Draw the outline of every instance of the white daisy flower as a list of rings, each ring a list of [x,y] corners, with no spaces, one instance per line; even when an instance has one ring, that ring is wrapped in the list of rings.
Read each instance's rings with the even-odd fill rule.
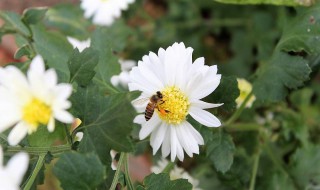
[[[84,41],[79,41],[79,40],[68,36],[67,39],[69,43],[74,47],[72,48],[78,48],[79,52],[81,52],[86,48],[90,47],[91,41],[92,40],[88,39]]]
[[[1,189],[10,190],[19,190],[20,188],[20,184],[28,167],[28,165],[29,159],[28,154],[22,152],[18,153],[15,155],[8,161],[6,166],[3,166],[3,153],[1,145],[0,148],[0,185]]]
[[[252,90],[252,86],[247,80],[240,78],[237,79],[238,83],[238,86],[240,93],[239,97],[235,100],[237,104],[238,109],[239,108],[246,98],[250,93]],[[255,100],[256,99],[254,95],[252,95],[248,101],[245,106],[246,108],[250,108]]]
[[[81,7],[85,12],[84,11],[84,16],[85,18],[89,18],[93,17],[93,23],[100,25],[109,26],[113,23],[115,19],[120,17],[121,15],[121,11],[124,10],[128,9],[129,4],[134,2],[134,0],[82,0]]]
[[[132,67],[136,66],[136,62],[132,60],[121,60],[120,58],[119,62],[121,66],[121,73],[118,75],[116,75],[112,76],[110,80],[113,86],[120,86],[124,88],[124,89],[128,89],[128,83],[130,82],[130,78],[129,73],[131,71]]]
[[[200,190],[202,189],[198,187],[199,183],[199,180],[195,179],[186,171],[182,168],[181,168],[176,165],[175,165],[173,169],[169,172],[170,180],[174,180],[184,178],[182,179],[187,179],[189,183],[191,183],[193,187],[192,190]],[[157,162],[157,165],[151,167],[151,172],[158,174],[162,172],[168,164],[168,162],[167,160],[163,158]]]
[[[26,135],[35,132],[40,125],[46,125],[50,133],[55,130],[55,119],[56,119],[64,123],[73,123],[73,116],[65,110],[71,107],[71,103],[67,100],[72,92],[72,86],[69,84],[57,84],[57,75],[54,69],[45,70],[44,62],[41,56],[37,55],[32,61],[26,77],[19,69],[13,66],[8,66],[4,68],[0,68],[0,132],[4,131],[10,127],[14,126],[8,137],[8,141],[10,145],[17,145]]]
[[[144,139],[151,134],[150,144],[153,148],[153,154],[155,154],[162,144],[162,156],[165,157],[171,153],[171,160],[174,161],[177,156],[181,162],[184,158],[184,150],[191,158],[194,153],[199,154],[199,145],[204,145],[204,141],[200,133],[186,120],[189,114],[198,122],[208,127],[219,127],[221,124],[218,118],[217,118],[209,112],[204,110],[205,109],[221,106],[223,104],[212,104],[200,100],[213,92],[220,83],[221,75],[217,73],[217,66],[208,66],[204,65],[204,57],[199,58],[192,62],[192,55],[193,49],[189,47],[187,49],[183,43],[176,43],[164,50],[160,48],[157,55],[151,51],[148,56],[144,56],[142,60],[138,62],[138,66],[133,68],[130,74],[130,80],[129,87],[130,91],[138,90],[142,92],[142,96],[132,102],[135,105],[141,104],[141,100],[147,100],[152,97],[159,100],[157,104],[149,104],[145,117],[143,114],[136,117],[134,122],[142,125],[139,135],[139,139]],[[137,107],[138,111],[144,112],[142,108],[146,108],[148,101],[141,107]],[[154,114],[150,114],[150,108],[154,107]],[[150,115],[152,116],[150,120],[146,121]]]

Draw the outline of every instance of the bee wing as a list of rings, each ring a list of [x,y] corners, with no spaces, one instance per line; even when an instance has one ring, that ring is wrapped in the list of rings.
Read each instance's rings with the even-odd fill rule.
[[[150,98],[146,97],[144,97],[136,99],[131,102],[134,106],[141,106],[145,104],[149,101]]]

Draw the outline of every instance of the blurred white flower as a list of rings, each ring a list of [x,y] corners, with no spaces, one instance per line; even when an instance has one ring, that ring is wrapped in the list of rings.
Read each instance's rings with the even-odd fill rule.
[[[110,150],[111,162],[111,166],[112,170],[117,170],[117,162],[115,158],[118,153],[118,152],[114,150]]]
[[[80,126],[82,122],[79,118],[75,118],[71,126],[71,133],[75,130]],[[82,139],[84,134],[83,132],[77,132],[75,136],[74,141],[79,141],[79,143]]]
[[[150,143],[153,148],[153,155],[157,152],[162,144],[162,156],[165,157],[171,153],[171,160],[174,161],[177,156],[181,162],[184,158],[184,150],[191,158],[194,154],[199,154],[199,145],[203,145],[204,141],[201,135],[186,119],[189,114],[198,122],[208,127],[218,127],[222,124],[214,115],[203,109],[214,108],[223,104],[212,104],[200,100],[213,92],[220,83],[221,75],[217,73],[217,66],[208,66],[204,65],[204,57],[199,58],[192,62],[192,55],[193,49],[189,47],[187,49],[183,43],[175,43],[165,50],[160,48],[157,55],[151,52],[138,62],[138,66],[133,68],[130,74],[130,80],[129,87],[130,91],[138,90],[142,91],[142,95],[131,103],[138,109],[143,104],[145,109],[146,108],[150,98],[158,99],[157,103],[149,104],[145,114],[138,115],[134,120],[134,122],[142,125],[139,135],[140,140],[144,139],[151,134]],[[154,107],[154,113],[151,111]],[[146,110],[139,110],[142,112]]]
[[[55,119],[56,119],[64,123],[72,123],[74,117],[65,110],[71,107],[71,103],[67,100],[72,92],[72,86],[69,84],[57,84],[57,75],[54,69],[45,70],[44,62],[41,56],[37,55],[32,61],[26,77],[19,69],[13,66],[8,66],[4,68],[0,68],[0,132],[4,131],[10,127],[14,126],[8,137],[8,141],[10,145],[17,145],[28,133],[30,134],[36,131],[40,125],[46,125],[50,133],[55,130]]]
[[[121,66],[121,73],[119,75],[115,75],[111,77],[111,82],[113,86],[120,86],[124,88],[124,89],[128,89],[128,84],[130,81],[129,71],[131,71],[132,67],[136,66],[136,62],[132,60],[121,60],[120,58],[119,62]]]
[[[246,98],[250,93],[252,90],[252,86],[248,81],[244,79],[239,78],[237,79],[238,83],[238,87],[240,91],[240,95],[239,96],[236,100],[237,106],[239,108]],[[245,107],[250,108],[255,100],[255,96],[253,94],[246,104]]]
[[[0,188],[4,190],[18,190],[21,188],[19,187],[21,183],[28,166],[29,159],[28,154],[22,152],[18,153],[11,158],[8,162],[6,166],[3,166],[3,151],[1,145],[0,148]]]
[[[81,7],[84,11],[84,17],[87,18],[92,18],[93,23],[100,25],[109,26],[113,23],[115,19],[120,17],[121,15],[121,11],[124,10],[128,9],[129,4],[134,2],[134,0],[82,0],[81,5]]]
[[[78,48],[79,52],[82,52],[85,48],[90,47],[91,41],[92,40],[88,39],[84,41],[80,41],[77,39],[71,37],[67,37],[67,39],[69,42],[73,47],[74,48]]]
[[[181,179],[179,178],[187,179],[189,183],[191,183],[193,187],[192,190],[200,190],[202,189],[198,187],[199,183],[199,181],[198,180],[193,178],[189,173],[182,168],[181,168],[176,165],[175,165],[173,169],[170,171],[169,175],[171,180]],[[168,164],[169,162],[165,159],[163,158],[157,162],[157,165],[151,167],[151,171],[156,174],[158,174],[162,172]]]

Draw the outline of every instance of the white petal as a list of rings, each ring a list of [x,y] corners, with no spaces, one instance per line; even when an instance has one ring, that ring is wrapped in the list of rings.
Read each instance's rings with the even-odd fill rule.
[[[42,57],[40,56],[42,55],[36,55],[33,59],[30,65],[30,66],[29,70],[39,73],[44,73],[45,69],[44,61]]]
[[[56,111],[55,109],[54,113],[54,117],[58,120],[64,123],[72,123],[74,119],[72,115],[68,112],[63,110],[60,110]]]
[[[180,161],[183,161],[184,159],[184,154],[183,149],[178,139],[177,141],[177,147],[176,145],[177,149],[177,156]]]
[[[153,143],[152,141],[153,153],[154,156],[155,154],[159,149],[161,145],[162,144],[165,137],[165,135],[167,131],[168,127],[166,123],[163,122],[158,129],[156,134],[156,138],[155,136]]]
[[[148,121],[144,124],[142,126],[140,130],[139,135],[140,140],[144,139],[159,125],[161,121],[157,115],[158,114],[154,114],[149,121]]]
[[[45,82],[48,88],[52,88],[56,86],[57,84],[57,75],[55,70],[54,69],[50,69],[46,71],[45,74]]]
[[[196,141],[199,145],[204,145],[204,140],[200,133],[195,129],[194,128],[189,122],[185,122],[187,130],[189,133]]]
[[[183,123],[178,127],[177,128],[177,136],[179,141],[181,145],[184,149],[190,158],[191,157],[193,156],[193,154],[192,150],[189,144],[189,141],[188,134],[184,131],[187,130],[185,125]]]
[[[223,103],[217,104],[209,103],[199,100],[190,100],[191,106],[197,107],[202,109],[206,109],[218,107],[222,105],[223,105]]]
[[[138,115],[134,118],[133,123],[134,121],[134,123],[142,125],[142,124],[146,123],[146,120],[144,115],[142,114]]]
[[[3,165],[3,150],[1,144],[0,147],[0,171]]]
[[[47,127],[49,132],[53,132],[55,128],[55,121],[53,117],[50,117],[49,122]]]
[[[189,110],[189,114],[196,120],[200,123],[208,127],[218,127],[222,124],[221,123],[218,118],[217,118],[212,114],[207,111],[201,109],[196,107],[191,107]]]
[[[7,171],[9,176],[11,177],[11,180],[13,180],[15,184],[20,184],[22,181],[24,175],[28,167],[29,158],[28,154],[24,153],[25,152],[20,152],[13,156],[8,162],[6,168]]]
[[[6,130],[10,127],[17,123],[18,122],[20,118],[20,114],[17,112],[16,111],[12,112],[10,111],[12,110],[6,110],[8,111],[5,117],[1,116],[0,119],[0,133]],[[1,115],[6,114],[1,112]]]
[[[171,132],[170,127],[171,127],[173,126],[168,126],[167,132],[166,133],[165,138],[163,142],[161,152],[162,150],[162,157],[166,157],[170,154],[171,148],[170,149],[171,139],[170,141],[171,137]]]
[[[68,99],[70,96],[72,92],[72,85],[65,83],[61,83],[57,85],[55,89],[55,93],[56,93],[58,99],[63,100]]]
[[[8,137],[8,141],[11,146],[15,146],[16,145],[27,135],[28,131],[28,127],[25,123],[21,122],[19,122],[11,131]]]
[[[178,142],[175,128],[174,126],[169,126],[171,132],[170,136],[171,146],[171,161],[174,162],[177,152],[177,146]]]

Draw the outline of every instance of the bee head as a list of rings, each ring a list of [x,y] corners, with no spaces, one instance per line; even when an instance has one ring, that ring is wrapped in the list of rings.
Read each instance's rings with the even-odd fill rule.
[[[161,92],[159,91],[156,92],[158,97],[161,98],[163,98],[163,96]]]

